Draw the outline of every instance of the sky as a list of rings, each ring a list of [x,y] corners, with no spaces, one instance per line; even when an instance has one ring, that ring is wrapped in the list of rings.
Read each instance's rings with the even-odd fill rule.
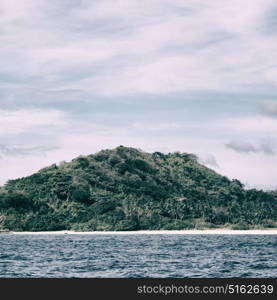
[[[0,184],[4,184],[7,180],[29,175],[48,165],[70,160],[77,156],[90,154],[100,150],[114,148],[120,145],[135,147],[148,152],[160,151],[165,153],[177,151],[197,154],[201,163],[230,178],[237,178],[248,188],[277,189],[277,4],[275,0],[89,0],[0,0]]]

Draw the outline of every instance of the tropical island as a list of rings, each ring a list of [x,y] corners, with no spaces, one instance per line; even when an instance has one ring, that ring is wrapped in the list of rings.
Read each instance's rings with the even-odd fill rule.
[[[277,228],[277,191],[265,191],[253,189],[245,189],[242,183],[235,179],[231,180],[200,164],[196,156],[192,154],[175,152],[166,154],[159,152],[147,153],[134,148],[120,146],[111,150],[103,150],[95,154],[84,156],[80,156],[70,162],[63,162],[49,166],[28,177],[8,181],[0,190],[0,230],[23,231],[58,231],[62,230],[85,231],[123,231],[156,230],[209,229],[209,228],[250,229]]]

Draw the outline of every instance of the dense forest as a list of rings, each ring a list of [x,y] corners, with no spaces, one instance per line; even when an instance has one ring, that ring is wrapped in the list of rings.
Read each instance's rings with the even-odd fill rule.
[[[277,227],[277,192],[266,192],[254,189],[246,190],[240,182],[235,179],[231,180],[198,163],[195,155],[177,152],[165,154],[159,152],[151,153],[146,153],[136,149],[120,146],[112,150],[103,150],[93,155],[79,157],[69,162],[63,162],[58,165],[54,164],[28,177],[8,181],[6,185],[0,188],[0,229],[18,231],[69,230],[83,231],[106,230],[123,230],[196,229],[224,227],[235,229],[243,229],[273,227]]]

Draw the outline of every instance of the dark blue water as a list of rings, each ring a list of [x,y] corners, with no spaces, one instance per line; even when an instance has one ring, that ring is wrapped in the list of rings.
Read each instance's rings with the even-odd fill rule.
[[[213,235],[207,236],[201,235],[184,236],[180,235],[48,235],[16,235],[0,234],[0,277],[273,277],[277,278],[277,264],[276,257],[277,235],[262,235],[257,236],[249,235],[240,236],[236,235]]]

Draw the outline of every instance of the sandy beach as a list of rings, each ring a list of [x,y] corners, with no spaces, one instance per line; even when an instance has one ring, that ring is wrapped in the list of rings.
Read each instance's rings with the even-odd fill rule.
[[[8,232],[8,234],[23,235],[62,235],[66,234],[73,235],[148,235],[146,234],[155,235],[277,235],[277,229],[272,229],[242,230],[220,229],[194,230],[152,230],[130,231],[89,231],[85,232],[67,231],[51,231],[29,232]]]

